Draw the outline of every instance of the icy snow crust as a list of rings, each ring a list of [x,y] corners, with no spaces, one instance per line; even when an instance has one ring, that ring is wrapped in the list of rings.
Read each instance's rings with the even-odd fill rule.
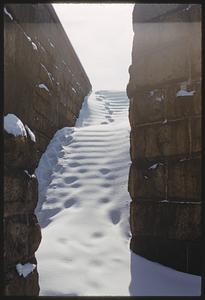
[[[36,172],[39,183],[39,200],[36,211],[42,230],[42,240],[39,248],[36,253],[40,283],[40,295],[49,296],[67,296],[71,295],[88,296],[126,296],[130,295],[143,296],[165,296],[185,296],[200,295],[200,277],[179,272],[148,260],[132,253],[129,249],[130,238],[129,219],[130,196],[127,190],[127,186],[130,163],[129,144],[130,128],[128,118],[128,110],[129,102],[125,92],[111,91],[99,91],[90,95],[84,102],[76,126],[72,128],[67,127],[57,131],[42,157]]]
[[[25,128],[23,124],[19,118],[16,115],[8,113],[4,118],[4,130],[5,130],[9,133],[15,136],[27,136]]]

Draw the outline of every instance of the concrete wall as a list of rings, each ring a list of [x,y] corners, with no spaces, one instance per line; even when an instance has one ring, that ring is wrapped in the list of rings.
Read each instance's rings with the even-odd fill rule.
[[[4,243],[4,293],[8,296],[16,295],[35,296],[39,293],[38,275],[37,268],[25,278],[17,274],[16,265],[19,263],[23,264],[28,263],[37,264],[35,254],[41,239],[40,227],[34,212],[38,199],[38,183],[34,173],[40,157],[55,132],[59,129],[66,126],[74,126],[84,99],[91,89],[91,85],[87,76],[53,8],[51,4],[6,4],[4,8],[4,114],[10,113],[14,114],[33,131],[36,137],[36,142],[32,141],[27,131],[27,137],[16,137],[4,131]]]
[[[132,164],[130,169],[129,182],[129,191],[132,198],[131,211],[131,226],[132,236],[131,247],[136,253],[183,271],[197,274],[201,272],[201,168],[201,9],[200,5],[170,4],[136,4],[133,13],[133,24],[134,36],[132,54],[132,64],[130,68],[130,80],[127,87],[127,93],[130,100],[129,116],[131,127],[130,143]],[[180,88],[195,92],[192,96],[176,96]]]

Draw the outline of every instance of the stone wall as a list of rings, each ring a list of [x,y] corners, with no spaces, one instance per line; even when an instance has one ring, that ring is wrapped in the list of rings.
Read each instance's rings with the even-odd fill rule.
[[[91,84],[60,22],[51,4],[6,4],[5,7],[10,16],[4,12],[4,88],[5,100],[4,105],[5,113],[14,113],[18,117],[32,129],[37,138],[37,148],[40,157],[55,132],[60,128],[67,126],[73,126],[78,116],[84,97],[88,94],[91,89]]]
[[[25,278],[19,275],[16,269],[16,265],[20,263],[23,265],[29,263],[36,265],[35,251],[37,250],[41,240],[41,230],[34,212],[38,199],[38,184],[36,176],[33,174],[36,167],[37,160],[36,153],[36,147],[35,142],[31,139],[28,130],[27,132],[27,136],[15,136],[8,133],[5,129],[4,134],[4,270],[5,288],[4,292],[6,296],[17,295],[38,295],[39,291],[38,277],[37,268]]]
[[[17,273],[16,265],[30,263],[36,265],[35,252],[39,245],[41,238],[40,228],[34,212],[38,199],[38,183],[36,178],[33,174],[41,155],[55,132],[62,127],[74,125],[79,113],[84,97],[91,91],[91,84],[51,4],[6,4],[4,8],[4,115],[10,113],[15,115],[32,130],[36,138],[36,142],[32,141],[27,130],[27,136],[16,136],[4,131],[4,251],[4,294],[8,296],[14,295],[35,296],[39,294],[39,289],[37,267],[25,278]]]
[[[129,118],[131,126],[130,142],[132,147],[130,151],[132,163],[129,178],[129,191],[132,198],[130,218],[132,235],[131,249],[135,252],[148,258],[183,271],[197,274],[201,274],[201,119],[201,5],[169,4],[136,4],[133,13],[133,24],[134,36],[132,54],[132,64],[129,69],[130,75],[130,80],[127,87],[127,93],[130,100]]]

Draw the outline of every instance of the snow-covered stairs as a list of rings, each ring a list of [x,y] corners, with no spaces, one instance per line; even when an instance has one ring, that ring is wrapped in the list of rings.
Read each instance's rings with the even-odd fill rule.
[[[130,234],[129,219],[130,196],[127,190],[128,176],[130,163],[129,144],[129,138],[130,128],[128,118],[129,101],[125,92],[113,91],[99,91],[90,95],[84,102],[75,127],[71,128],[66,127],[57,132],[42,157],[36,172],[39,183],[39,200],[36,212],[40,224],[42,228],[42,241],[36,254],[40,281],[40,295],[55,296],[71,295],[90,296],[163,295],[197,295],[200,283],[199,277],[178,272],[149,261],[130,252],[129,247]]]

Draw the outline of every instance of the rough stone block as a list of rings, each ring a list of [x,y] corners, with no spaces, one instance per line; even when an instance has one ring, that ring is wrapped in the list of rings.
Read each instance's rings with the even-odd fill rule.
[[[142,169],[133,164],[132,164],[130,168],[128,189],[132,199],[164,200],[166,197],[166,172],[165,165],[160,163],[155,162],[155,163],[150,164],[149,168],[143,169]]]
[[[166,117],[168,120],[171,119],[184,118],[192,116],[200,113],[199,107],[197,107],[199,95],[199,92],[196,93],[196,95],[190,96],[176,96],[177,93],[180,89],[179,83],[178,85],[174,85],[169,87],[166,91],[165,103],[166,109]],[[189,88],[188,90],[192,91],[193,90]]]
[[[42,238],[40,225],[38,223],[37,217],[33,214],[31,215],[30,216],[30,220],[29,218],[30,224],[29,230],[28,245],[28,249],[29,257],[33,256],[36,251],[38,248],[40,244]]]
[[[168,199],[178,201],[201,201],[201,159],[196,159],[183,160],[173,163],[173,162],[168,164]]]
[[[29,226],[28,217],[25,215],[16,215],[5,219],[4,224],[4,263],[7,265],[12,265],[24,260],[28,257],[28,250]]]
[[[18,136],[16,137],[11,134],[8,134],[5,130],[4,133],[4,163],[6,167],[26,169],[29,164],[28,145],[27,138],[23,136]]]
[[[164,119],[164,95],[162,94],[162,90],[155,90],[151,91],[141,92],[136,92],[134,97],[130,100],[129,115],[129,116],[130,123],[133,129],[137,126],[135,125],[146,123],[159,121],[163,121]]]
[[[6,217],[14,215],[23,214],[31,214],[34,210],[37,204],[38,196],[38,183],[36,178],[28,175],[23,171],[16,172],[13,170],[10,172],[6,172],[4,179],[4,216]]]
[[[132,201],[130,211],[131,231],[133,235],[143,235],[149,237],[156,237],[165,239],[192,240],[190,241],[200,240],[201,236],[201,206],[199,202],[194,204],[190,203],[157,202],[137,201]]]
[[[164,156],[185,155],[189,152],[189,137],[188,122],[185,120],[180,120],[178,121],[168,122],[165,124],[155,124],[140,126],[131,131],[130,137],[131,149],[131,157],[132,161],[138,160],[146,158],[159,158]]]
[[[40,289],[39,282],[39,278],[37,270],[36,269],[25,278],[21,276],[20,277],[16,271],[15,274],[15,275],[12,281],[10,281],[5,284],[4,295],[7,296],[37,296],[39,293]]]
[[[201,241],[190,242],[188,241],[172,240],[153,237],[148,236],[137,236],[132,236],[130,247],[133,252],[150,260],[155,261],[159,263],[175,269],[180,271],[197,275],[202,275],[202,245]]]
[[[190,122],[191,132],[191,151],[192,153],[199,152],[201,151],[202,147],[201,145],[202,141],[201,122],[201,117],[197,117],[199,118],[192,118]]]

